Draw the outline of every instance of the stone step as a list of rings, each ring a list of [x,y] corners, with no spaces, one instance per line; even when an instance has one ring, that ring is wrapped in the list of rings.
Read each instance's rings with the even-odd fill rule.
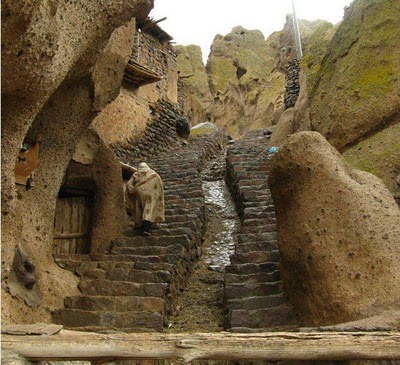
[[[172,272],[165,270],[150,271],[146,270],[133,270],[127,271],[119,268],[108,271],[97,269],[93,269],[85,271],[81,277],[83,278],[97,280],[125,281],[135,282],[140,283],[159,283],[163,282],[170,283]]]
[[[250,297],[259,297],[266,296],[275,295],[283,293],[283,287],[282,282],[275,282],[271,283],[257,283],[249,284],[251,283],[227,285],[224,287],[226,299],[229,301],[235,299],[240,299]]]
[[[66,328],[96,327],[124,329],[125,328],[150,328],[160,332],[163,330],[163,317],[161,313],[144,311],[126,311],[122,312],[108,311],[93,311],[74,309],[61,309],[53,314],[53,321],[58,324],[62,324]]]
[[[266,272],[270,273],[274,272],[278,269],[278,265],[276,263],[272,262],[267,262],[269,263],[256,264],[252,263],[244,264],[232,264],[226,267],[225,272],[240,275],[252,274],[262,272]]]
[[[200,221],[186,221],[184,225],[185,229],[189,229],[197,233],[201,232],[201,228],[203,227],[203,223]],[[172,222],[168,221],[161,224],[160,225],[160,229],[173,230],[178,229],[182,229],[182,223],[180,222]]]
[[[78,286],[83,295],[94,296],[129,296],[152,297],[158,297],[162,298],[166,293],[168,285],[167,283],[138,283],[125,281],[95,280],[87,279],[83,278],[80,282]]]
[[[72,296],[64,298],[64,304],[66,309],[72,309],[92,311],[109,311],[124,312],[128,309],[131,311],[143,311],[164,313],[165,307],[165,303],[163,299],[158,297],[149,297],[127,296]]]
[[[170,228],[166,225],[154,225],[151,230],[152,237],[164,237],[179,236],[186,235],[190,240],[194,238],[198,234],[197,230],[192,228],[186,227]],[[129,229],[124,232],[124,238],[140,237],[143,236],[143,232],[139,229]],[[195,225],[191,227],[196,227]]]
[[[170,254],[170,255],[174,255],[177,257],[181,257],[185,256],[188,250],[180,244],[174,244],[166,246],[150,246],[128,247],[114,246],[112,249],[112,253],[117,254],[125,254],[141,256],[162,256]],[[148,240],[149,244],[153,242],[152,240]]]
[[[248,284],[250,285],[254,283],[271,283],[276,282],[281,280],[280,272],[277,270],[273,272],[260,272],[248,274],[239,274],[241,275],[230,273],[225,273],[224,279],[225,285],[242,284]]]
[[[169,216],[168,219],[168,224],[170,223],[174,223],[178,222],[181,223],[192,222],[196,222],[198,219],[199,221],[198,216],[197,216],[193,214],[188,214],[184,216],[180,215]],[[185,224],[181,224],[180,228],[181,227],[186,225]]]
[[[262,206],[263,207],[246,207],[244,211],[244,214],[249,216],[249,218],[253,218],[251,214],[255,214],[257,217],[260,212],[269,214],[271,213],[275,213],[275,208],[273,204],[271,202],[270,204]]]
[[[203,206],[205,204],[204,199],[204,197],[200,197],[188,198],[183,199],[179,197],[174,197],[176,196],[172,197],[167,197],[165,198],[165,202],[169,205],[178,204],[182,204],[182,205],[191,203],[190,204],[191,207],[199,206]]]
[[[243,205],[244,209],[242,210],[249,208],[254,208],[264,210],[264,207],[269,205],[273,203],[272,198],[270,198],[266,200],[261,200],[249,202],[244,202]],[[271,217],[275,217],[276,216],[275,212],[269,212],[271,215]]]
[[[189,250],[190,244],[190,240],[187,235],[167,236],[145,236],[141,235],[133,237],[125,238],[119,238],[115,239],[112,243],[112,250],[117,247],[132,248],[139,248],[166,247],[176,245],[180,245]]]
[[[233,299],[227,300],[226,308],[230,310],[237,309],[252,310],[270,308],[277,307],[284,304],[288,303],[287,297],[283,294],[275,294],[277,295],[259,296],[249,297],[238,299]]]
[[[279,251],[277,243],[277,241],[265,241],[261,242],[255,242],[243,243],[239,245],[236,245],[235,252],[234,256],[235,255],[247,255],[252,256],[253,251],[254,252],[265,252],[272,257],[276,258],[276,255],[279,255]],[[270,261],[272,262],[276,262],[278,261],[272,260]],[[254,262],[252,261],[246,261],[249,262]],[[270,253],[273,252],[273,254]]]
[[[73,255],[65,254],[55,254],[54,257],[55,261],[58,265],[64,269],[74,272],[78,273],[78,268],[84,263],[93,267],[97,267],[98,264],[101,263],[106,266],[108,265],[113,266],[117,264],[125,264],[134,265],[135,260],[136,260],[135,256],[129,255],[122,255],[100,254],[79,255],[71,254]],[[89,261],[91,257],[93,261]]]
[[[261,231],[265,233],[272,233],[276,232],[277,228],[276,229],[276,224],[271,224],[259,223],[252,220],[251,225],[244,225],[243,223],[241,230],[242,234],[256,234],[260,232]],[[248,223],[248,222],[249,221],[245,222]]]
[[[230,260],[231,264],[239,264],[252,263],[259,264],[267,262],[271,262],[278,263],[280,260],[280,254],[279,250],[266,251],[260,250],[254,250],[254,251],[243,253],[236,253],[230,256]],[[243,245],[242,245],[236,249],[241,250]]]
[[[295,321],[295,317],[291,306],[287,304],[283,304],[273,308],[266,308],[255,310],[248,310],[236,309],[229,311],[227,321],[230,327],[238,329],[239,328],[249,328],[253,329],[262,328],[269,328],[280,327],[279,330],[284,330],[279,326],[287,326],[287,327]]]
[[[238,235],[238,244],[254,242],[261,242],[276,241],[277,239],[277,233],[275,232],[265,232],[260,233],[242,233]]]

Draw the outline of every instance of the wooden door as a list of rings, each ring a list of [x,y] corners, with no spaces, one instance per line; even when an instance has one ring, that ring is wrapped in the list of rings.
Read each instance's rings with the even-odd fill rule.
[[[90,195],[70,195],[66,194],[59,197],[57,201],[55,218],[54,223],[54,253],[71,254],[81,253],[82,254],[89,253],[90,249],[90,234],[92,210],[92,199]]]

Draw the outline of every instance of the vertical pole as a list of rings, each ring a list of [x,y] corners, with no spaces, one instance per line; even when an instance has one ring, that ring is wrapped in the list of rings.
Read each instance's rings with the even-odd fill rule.
[[[294,0],[292,0],[293,18],[293,25],[295,41],[297,54],[297,59],[299,60],[301,59],[303,54],[302,53],[301,39],[299,27],[298,20],[296,15],[295,6]]]

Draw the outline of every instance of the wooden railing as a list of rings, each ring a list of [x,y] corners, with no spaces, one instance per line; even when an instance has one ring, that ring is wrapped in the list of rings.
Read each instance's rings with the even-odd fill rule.
[[[99,334],[62,330],[53,335],[24,335],[2,334],[2,350],[8,353],[13,353],[32,361],[79,360],[100,360],[157,359],[182,359],[188,362],[196,359],[219,360],[265,360],[269,361],[290,360],[389,360],[400,359],[400,332],[273,332],[254,334],[212,333],[185,334],[136,333],[126,334]]]

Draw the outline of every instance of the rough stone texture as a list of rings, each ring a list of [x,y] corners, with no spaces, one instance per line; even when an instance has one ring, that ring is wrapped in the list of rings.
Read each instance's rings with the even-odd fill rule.
[[[325,325],[355,320],[378,314],[386,309],[397,309],[400,301],[400,211],[393,198],[381,181],[372,174],[354,170],[320,134],[315,132],[300,132],[289,137],[287,142],[274,157],[269,179],[270,186],[276,209],[278,228],[278,242],[282,258],[281,270],[286,290],[291,302],[308,325]]]
[[[118,85],[108,85],[107,91],[95,86],[96,81],[109,74],[108,68],[114,68],[117,59],[109,54],[108,63],[104,58],[95,66],[113,31],[127,22],[134,16],[146,17],[153,4],[151,0],[116,2],[74,2],[62,3],[43,1],[26,1],[21,4],[10,1],[2,2],[2,114],[2,279],[7,278],[15,247],[18,242],[24,242],[33,254],[43,295],[42,305],[34,312],[24,306],[21,301],[12,299],[3,288],[2,297],[4,308],[2,315],[4,322],[19,322],[46,321],[50,316],[49,308],[59,306],[65,293],[76,293],[76,278],[57,267],[52,259],[52,234],[56,199],[67,167],[73,155],[75,145],[96,115],[93,104],[101,94],[101,105],[112,98]],[[14,184],[14,164],[21,144],[26,134],[40,140],[40,158],[35,174],[35,186],[29,190]],[[116,80],[123,70],[117,67]],[[90,73],[96,68],[96,78]]]
[[[288,136],[293,133],[293,121],[294,109],[290,108],[284,111],[281,116],[278,123],[274,129],[269,142],[269,146],[275,146],[280,147],[285,141]]]
[[[213,109],[213,99],[208,84],[208,76],[202,60],[201,48],[198,46],[190,45],[188,46],[177,46],[173,48],[177,54],[177,59],[180,85],[179,92],[182,96],[181,107],[184,113],[187,117],[191,126],[198,124],[198,123],[208,121],[211,117]]]
[[[361,139],[367,138],[373,133],[384,128],[398,119],[400,107],[400,80],[398,76],[400,72],[399,44],[400,30],[398,20],[400,16],[400,6],[398,2],[389,0],[355,0],[346,12],[343,20],[329,45],[329,51],[326,55],[313,82],[309,83],[310,109],[312,128],[325,136],[331,144],[340,149]]]
[[[125,136],[123,141],[111,145],[119,159],[125,162],[139,159],[144,160],[161,152],[169,149],[173,146],[178,146],[182,143],[176,131],[176,120],[182,116],[179,113],[176,105],[164,100],[150,106],[151,114],[151,118],[148,122],[143,132],[137,135]]]
[[[346,150],[342,155],[346,160],[358,169],[370,172],[381,178],[392,193],[396,194],[400,194],[400,185],[396,180],[400,173],[400,116],[395,124],[381,131],[372,135],[367,139],[360,142]]]
[[[224,128],[228,134],[235,138],[241,135],[249,129],[259,129],[271,124],[271,118],[274,112],[281,107],[284,90],[284,77],[280,73],[272,72],[275,67],[275,57],[279,43],[279,33],[273,33],[266,42],[263,35],[259,30],[248,30],[241,27],[234,27],[230,33],[224,36],[218,35],[214,39],[206,68],[210,78],[210,87],[215,103],[213,117],[219,127]]]

